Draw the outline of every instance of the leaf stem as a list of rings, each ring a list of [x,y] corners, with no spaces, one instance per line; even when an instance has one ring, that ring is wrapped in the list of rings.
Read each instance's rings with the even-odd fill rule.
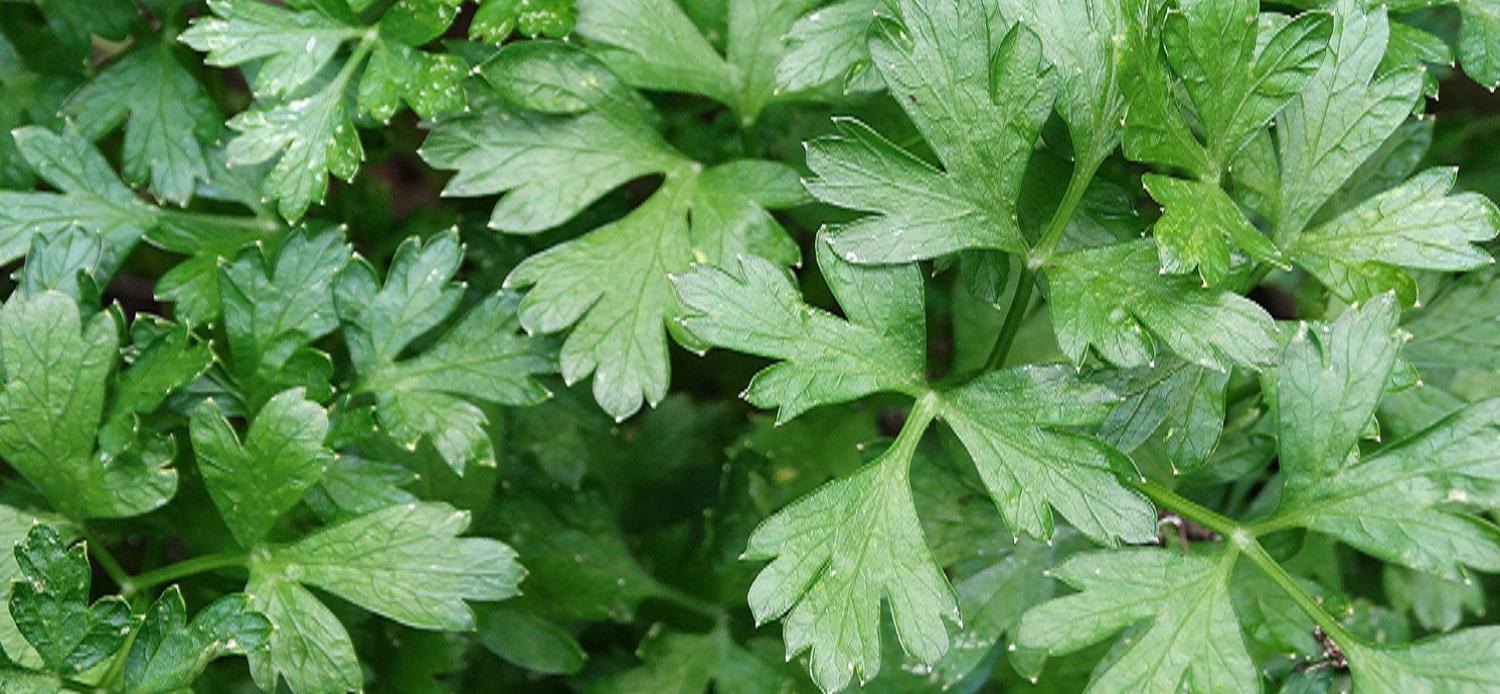
[[[1133,485],[1159,505],[1170,509],[1179,515],[1214,531],[1227,538],[1231,538],[1237,533],[1243,533],[1244,529],[1233,520],[1183,497],[1172,490],[1154,481],[1147,480]]]
[[[195,557],[143,573],[121,585],[122,592],[128,597],[133,594],[162,584],[197,574],[229,568],[243,567],[248,556],[239,552],[222,552]]]
[[[1035,277],[1031,268],[1024,268],[1021,272],[1008,309],[996,339],[983,366],[981,373],[993,370],[1001,366],[1008,354],[1029,307],[1035,283]]]
[[[657,582],[654,591],[654,595],[664,601],[670,603],[686,610],[717,621],[722,620],[725,616],[724,610],[720,607],[667,584]]]
[[[1224,536],[1228,542],[1271,578],[1329,637],[1346,649],[1351,645],[1359,643],[1358,639],[1344,628],[1314,597],[1307,593],[1263,547],[1252,530],[1220,514],[1198,504],[1157,483],[1148,480],[1133,485],[1158,504]]]
[[[1251,539],[1248,544],[1241,548],[1244,554],[1274,581],[1326,634],[1347,651],[1350,646],[1360,641],[1327,612],[1320,603],[1297,583],[1274,558],[1269,555],[1258,541]]]
[[[234,215],[162,208],[159,212],[161,216],[171,220],[183,222],[203,222],[226,228],[236,228],[261,234],[274,233],[285,228],[277,219],[261,215],[251,216]]]
[[[130,576],[108,548],[96,535],[80,525],[82,535],[87,543],[88,553],[93,557],[108,576],[123,590],[131,581]]]
[[[1033,249],[1027,261],[1028,268],[1034,269],[1045,265],[1053,254],[1095,174],[1102,163],[1102,158],[1087,163],[1079,162],[1070,178],[1069,184],[1059,205],[1038,243]]]

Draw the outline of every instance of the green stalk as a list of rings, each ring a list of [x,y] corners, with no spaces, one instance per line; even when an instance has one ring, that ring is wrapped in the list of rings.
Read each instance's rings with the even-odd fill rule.
[[[1171,510],[1179,515],[1214,531],[1226,538],[1232,548],[1240,552],[1265,573],[1331,638],[1345,649],[1359,640],[1351,634],[1288,574],[1275,559],[1270,556],[1256,538],[1256,534],[1233,520],[1193,502],[1157,483],[1148,480],[1133,485],[1158,504]]]
[[[716,621],[723,620],[726,615],[723,609],[677,588],[658,582],[654,587],[653,594],[658,598],[668,603]]]
[[[993,370],[1001,366],[1008,354],[1029,307],[1035,283],[1035,277],[1031,268],[1025,268],[1021,272],[1008,309],[996,339],[986,360],[981,373]]]
[[[195,557],[163,567],[149,571],[137,576],[121,586],[122,591],[127,597],[135,593],[163,584],[198,574],[230,568],[241,568],[245,566],[247,557],[244,553],[234,552],[223,552]]]
[[[1164,486],[1149,480],[1135,484],[1137,489],[1159,505],[1168,508],[1179,515],[1213,531],[1227,538],[1232,538],[1238,533],[1245,533],[1244,529],[1233,520],[1183,497]]]
[[[1028,267],[1032,269],[1041,267],[1049,261],[1099,167],[1102,163],[1101,158],[1086,163],[1080,161],[1074,170],[1063,198],[1038,243],[1034,248],[1027,261]]]
[[[131,580],[129,575],[103,542],[84,527],[81,532],[88,546],[88,552],[98,563],[105,572],[122,590],[129,584]]]

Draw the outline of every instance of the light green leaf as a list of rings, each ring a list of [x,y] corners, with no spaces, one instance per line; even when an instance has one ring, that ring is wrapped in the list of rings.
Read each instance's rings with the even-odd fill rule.
[[[410,626],[427,629],[472,630],[476,623],[466,601],[500,601],[516,595],[524,570],[516,560],[515,552],[503,543],[486,538],[458,538],[469,525],[469,514],[440,503],[416,503],[389,507],[319,530],[292,544],[272,549],[255,559],[257,573],[276,576],[322,589],[371,611]]]
[[[8,609],[10,594],[15,580],[22,578],[14,550],[16,546],[22,544],[33,527],[45,523],[59,533],[61,542],[70,543],[77,538],[76,530],[60,518],[8,506],[0,505],[0,607],[0,645],[9,661],[28,668],[39,668],[44,664],[38,653],[22,635]]]
[[[748,252],[790,265],[799,253],[766,209],[797,205],[805,200],[791,168],[769,162],[739,160],[708,169],[676,152],[656,134],[647,104],[596,59],[565,45],[539,41],[511,44],[489,63],[484,74],[510,101],[545,113],[518,113],[507,107],[439,125],[423,148],[423,156],[434,166],[460,169],[444,193],[470,195],[509,192],[496,207],[490,225],[503,230],[525,233],[544,230],[568,220],[601,195],[631,179],[653,173],[665,176],[660,188],[641,205],[615,221],[524,260],[506,279],[507,287],[530,288],[518,307],[520,323],[531,334],[570,331],[561,347],[561,373],[570,385],[592,374],[595,399],[619,420],[665,397],[669,378],[666,335],[669,326],[680,341],[698,347],[670,323],[682,312],[667,277],[698,262],[718,263]]]
[[[1073,526],[1096,541],[1112,545],[1119,540],[1136,543],[1155,539],[1155,511],[1144,497],[1122,485],[1117,476],[1129,473],[1130,464],[1117,452],[1096,439],[1070,431],[1097,426],[1119,402],[1119,397],[1107,389],[1078,381],[1067,366],[1041,367],[1030,366],[987,373],[944,395],[943,417],[966,446],[1002,517],[1013,531],[1046,540],[1052,536],[1053,522],[1049,506],[1062,514]]]
[[[1016,17],[1039,37],[1044,54],[1051,63],[1058,78],[1057,110],[1066,123],[1073,144],[1074,158],[1082,168],[1092,171],[1119,143],[1126,104],[1118,75],[1120,56],[1123,51],[1125,24],[1122,8],[1117,0],[998,0],[1009,16]]]
[[[1333,25],[1325,13],[1306,13],[1289,20],[1274,14],[1260,15],[1256,0],[1193,0],[1181,3],[1180,11],[1168,13],[1162,39],[1168,61],[1178,74],[1204,131],[1209,155],[1221,172],[1233,156],[1295,96],[1320,65]]]
[[[1491,656],[1500,645],[1500,627],[1491,626],[1463,630],[1455,633],[1400,646],[1375,646],[1356,644],[1345,650],[1353,677],[1353,686],[1359,691],[1382,691],[1433,694],[1485,690],[1500,686],[1500,665]]]
[[[203,482],[225,522],[241,545],[251,548],[264,540],[278,519],[301,500],[304,492],[318,481],[333,460],[333,454],[322,446],[328,430],[327,414],[318,404],[306,400],[302,390],[288,390],[273,397],[255,414],[242,444],[215,402],[207,399],[194,410],[191,421],[191,438]]]
[[[197,18],[178,39],[200,52],[206,53],[205,62],[213,66],[232,67],[260,61],[252,83],[254,91],[258,96],[275,97],[288,96],[309,82],[328,64],[345,41],[359,37],[364,30],[341,22],[315,10],[298,11],[258,0],[209,0],[211,14]]]
[[[1367,13],[1359,0],[1338,0],[1334,4],[1333,35],[1320,67],[1280,113],[1275,130],[1281,165],[1280,187],[1272,217],[1279,240],[1299,233],[1317,211],[1382,144],[1409,115],[1421,92],[1421,73],[1409,68],[1376,75],[1390,34],[1385,10],[1381,7]]]
[[[1419,369],[1468,368],[1500,370],[1500,284],[1494,271],[1483,271],[1466,275],[1440,293],[1419,310],[1407,314],[1403,327],[1413,335],[1403,351],[1403,357]]]
[[[876,90],[883,86],[879,73],[871,69],[867,38],[869,28],[878,11],[887,5],[886,0],[840,0],[809,12],[798,19],[787,34],[788,49],[776,67],[776,81],[778,88],[785,92],[796,93],[825,90],[844,93]]]
[[[285,102],[277,102],[240,113],[226,124],[238,134],[227,144],[231,167],[277,161],[263,181],[263,193],[278,201],[278,211],[289,220],[299,220],[313,203],[321,203],[327,192],[328,173],[352,181],[365,155],[343,95],[344,76],[324,85],[312,95]]]
[[[218,273],[228,351],[227,367],[241,385],[247,400],[247,409],[253,411],[272,396],[292,386],[308,385],[309,374],[298,368],[313,362],[327,362],[327,356],[308,347],[313,341],[339,328],[333,297],[333,285],[351,253],[338,232],[332,230],[317,234],[303,232],[290,236],[272,259],[260,245],[246,249],[231,263],[221,265]]]
[[[263,647],[269,640],[272,628],[267,617],[250,610],[250,598],[242,593],[223,596],[205,607],[189,622],[183,598],[178,586],[172,586],[163,593],[147,612],[131,643],[120,681],[120,691],[130,694],[167,694],[191,686],[212,660],[228,655],[243,655]]]
[[[273,626],[267,648],[250,651],[247,655],[253,680],[264,691],[274,691],[282,679],[294,694],[333,694],[363,689],[363,676],[359,661],[348,633],[332,612],[309,591],[297,583],[275,574],[252,571],[247,590],[253,609],[267,617]]]
[[[782,617],[788,657],[810,649],[810,672],[823,691],[838,691],[857,674],[862,681],[874,678],[881,668],[881,602],[888,604],[903,648],[921,663],[933,664],[947,651],[950,641],[942,620],[960,620],[955,594],[929,552],[916,513],[909,483],[909,471],[917,436],[907,436],[850,477],[831,482],[768,518],[752,534],[744,557],[753,560],[774,560],[761,571],[750,588],[749,603],[758,623]]]
[[[1395,364],[1402,343],[1396,332],[1399,312],[1389,296],[1383,296],[1356,310],[1345,311],[1331,326],[1302,326],[1286,347],[1275,374],[1275,391],[1279,429],[1279,460],[1286,477],[1286,494],[1295,495],[1302,484],[1317,484],[1340,469],[1369,425]]]
[[[1104,383],[1125,399],[1112,409],[1098,429],[1101,438],[1124,451],[1133,451],[1159,432],[1166,445],[1169,462],[1177,472],[1193,472],[1208,462],[1224,431],[1226,411],[1225,393],[1229,375],[1172,358],[1160,361],[1155,367],[1123,370],[1101,374]]]
[[[106,160],[87,140],[72,134],[59,135],[39,126],[26,126],[12,132],[17,148],[39,177],[54,187],[58,192],[38,192],[0,191],[0,260],[7,262],[23,255],[37,235],[53,235],[75,225],[96,233],[103,239],[105,276],[111,275],[142,235],[156,223],[156,211],[121,183]]]
[[[1087,692],[1149,691],[1259,691],[1259,674],[1245,647],[1229,594],[1228,582],[1237,554],[1223,549],[1196,550],[1190,555],[1162,549],[1143,548],[1094,552],[1073,557],[1054,570],[1054,575],[1081,592],[1050,601],[1027,612],[1021,622],[1017,644],[1054,655],[1073,652],[1141,622],[1150,623],[1122,644],[1118,658],[1094,674]]]
[[[14,295],[0,312],[0,367],[4,370],[5,388],[0,394],[0,453],[58,509],[72,519],[122,517],[143,514],[168,502],[177,488],[177,471],[162,466],[171,462],[171,454],[149,445],[120,456],[96,454],[96,441],[104,414],[106,390],[119,358],[119,327],[112,312],[99,313],[85,320],[72,297],[51,290],[29,297]]]
[[[1494,482],[1500,476],[1488,447],[1500,425],[1500,401],[1485,401],[1460,409],[1419,432],[1363,458],[1353,446],[1367,427],[1398,349],[1393,301],[1386,297],[1357,312],[1350,311],[1331,327],[1303,330],[1291,342],[1278,369],[1276,391],[1281,424],[1281,458],[1285,481],[1279,510],[1262,524],[1266,528],[1305,527],[1325,533],[1381,559],[1451,578],[1462,578],[1464,565],[1488,571],[1500,570],[1500,528],[1449,506],[1449,502],[1476,501],[1490,507],[1498,502]]]
[[[411,343],[452,315],[462,297],[462,288],[450,282],[463,257],[456,233],[445,233],[424,244],[412,239],[398,247],[383,287],[377,288],[374,271],[362,261],[349,264],[340,276],[335,297],[353,362],[361,377],[357,389],[375,395],[378,421],[399,441],[411,448],[426,436],[459,474],[469,460],[493,466],[494,456],[484,412],[474,401],[511,405],[536,404],[551,394],[532,377],[554,370],[550,341],[520,334],[515,310],[518,299],[511,295],[493,295],[476,304],[458,322],[422,353],[397,361]]]
[[[699,31],[679,6],[671,0],[576,0],[577,18],[575,33],[600,45],[591,51],[628,84],[646,89],[695,93],[712,98],[725,104],[735,104],[740,77]]]
[[[774,73],[785,49],[785,36],[799,15],[816,5],[816,0],[727,0],[726,54],[721,56],[678,4],[669,0],[577,0],[576,33],[593,43],[591,51],[631,85],[644,89],[701,94],[733,108],[744,125],[753,124],[763,108],[778,96]]]
[[[1051,113],[1053,88],[1038,39],[1026,28],[989,20],[982,3],[945,0],[923,3],[907,0],[900,3],[902,22],[882,20],[870,42],[871,55],[890,90],[932,147],[943,167],[941,171],[889,142],[856,120],[838,122],[838,135],[815,140],[808,146],[808,165],[818,177],[808,182],[809,191],[824,202],[878,214],[841,227],[831,241],[842,257],[859,263],[893,263],[932,258],[958,251],[985,248],[1023,254],[1029,247],[1019,227],[1017,206],[1022,178],[1044,121]]]
[[[736,274],[706,265],[674,278],[677,290],[689,312],[682,324],[690,333],[710,344],[780,360],[756,375],[743,397],[759,407],[778,407],[778,421],[787,421],[817,405],[850,401],[877,391],[920,393],[924,382],[926,338],[921,279],[916,266],[856,267],[837,258],[823,236],[817,244],[819,264],[836,296],[844,303],[847,321],[804,303],[795,284],[784,270],[760,258],[742,257]]]
[[[123,177],[133,185],[147,185],[158,198],[183,206],[190,199],[198,181],[208,181],[209,167],[203,144],[217,141],[223,121],[216,106],[200,83],[176,61],[169,44],[153,39],[137,46],[73,94],[63,106],[63,113],[88,138],[96,141],[124,122]]]
[[[1464,71],[1470,78],[1493,91],[1500,83],[1500,4],[1492,0],[1462,0],[1457,3],[1462,19],[1458,50]]]
[[[1335,218],[1298,236],[1287,250],[1288,256],[1315,276],[1334,293],[1347,301],[1358,301],[1389,290],[1414,286],[1414,281],[1406,277],[1391,284],[1386,271],[1401,272],[1395,268],[1453,271],[1473,270],[1494,263],[1494,257],[1474,244],[1494,238],[1500,231],[1500,211],[1493,202],[1476,193],[1448,194],[1457,178],[1455,169],[1431,169],[1414,177],[1404,185],[1374,197]],[[1409,303],[1416,297],[1408,295],[1402,297]]]
[[[1164,208],[1163,217],[1153,226],[1153,236],[1158,246],[1161,268],[1170,274],[1187,274],[1196,268],[1207,285],[1222,286],[1229,277],[1233,262],[1229,242],[1234,242],[1234,248],[1257,260],[1287,267],[1275,245],[1249,221],[1226,193],[1217,185],[1148,173],[1143,179],[1146,189]]]
[[[462,82],[468,76],[469,68],[463,61],[452,55],[427,53],[399,43],[381,42],[375,48],[358,85],[357,103],[360,112],[387,124],[404,100],[420,118],[432,119],[442,115],[463,111],[468,105]]]
[[[1261,307],[1236,294],[1202,287],[1192,278],[1161,275],[1153,243],[1143,240],[1061,253],[1053,257],[1047,276],[1051,284],[1051,310],[1060,347],[1073,362],[1081,364],[1090,345],[1106,360],[1121,366],[1143,366],[1155,360],[1155,340],[1161,340],[1178,355],[1195,364],[1223,372],[1234,364],[1255,368],[1272,362],[1276,347],[1274,323]]]
[[[531,38],[542,36],[554,39],[564,38],[571,31],[576,21],[574,0],[482,0],[470,23],[469,36],[473,40],[499,44],[517,30]]]

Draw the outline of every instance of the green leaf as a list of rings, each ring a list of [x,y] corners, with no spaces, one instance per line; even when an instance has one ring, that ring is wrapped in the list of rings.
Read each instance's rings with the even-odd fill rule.
[[[808,165],[818,177],[808,182],[809,191],[824,202],[878,214],[841,227],[831,241],[842,257],[859,263],[892,263],[932,258],[962,250],[985,248],[1021,254],[1029,248],[1019,226],[1017,206],[1023,173],[1052,103],[1052,82],[1035,35],[1019,25],[1004,26],[989,20],[982,3],[945,1],[921,3],[902,1],[900,25],[884,19],[870,41],[871,55],[890,90],[942,162],[942,171],[887,141],[857,120],[838,121],[838,135],[815,140],[808,146]]]
[[[88,51],[92,34],[117,41],[125,39],[132,22],[138,17],[138,11],[132,3],[121,0],[38,0],[37,4],[42,10],[48,26],[56,37],[61,40],[69,51],[81,54]]]
[[[260,62],[251,82],[257,96],[272,97],[288,96],[310,81],[331,62],[341,45],[346,41],[360,36],[363,29],[346,24],[315,10],[297,11],[257,0],[209,0],[211,14],[197,18],[179,37],[182,42],[204,54],[206,64],[221,67],[232,67],[254,62]]]
[[[1302,326],[1283,352],[1274,378],[1279,430],[1279,463],[1286,476],[1286,494],[1294,494],[1303,484],[1317,484],[1343,467],[1355,445],[1372,422],[1377,405],[1396,362],[1401,342],[1395,331],[1399,313],[1389,296],[1381,297],[1356,310],[1345,311],[1331,326]]]
[[[1500,668],[1490,656],[1500,644],[1500,627],[1480,627],[1400,646],[1387,647],[1356,644],[1345,650],[1353,677],[1353,686],[1359,691],[1444,692],[1476,691],[1500,686]]]
[[[1099,429],[1099,437],[1124,451],[1134,451],[1157,433],[1165,441],[1169,461],[1176,472],[1192,472],[1206,464],[1218,444],[1225,425],[1226,408],[1225,395],[1229,374],[1199,367],[1177,359],[1160,361],[1154,368],[1142,368],[1105,372],[1102,376],[1106,385],[1124,398],[1105,418]]]
[[[346,180],[352,180],[365,155],[342,93],[345,76],[333,80],[310,96],[245,111],[232,118],[227,125],[238,134],[227,144],[231,166],[259,164],[275,159],[275,164],[264,179],[263,192],[278,201],[278,211],[291,221],[299,220],[314,202],[322,203],[327,191],[327,177],[330,172]]]
[[[411,46],[419,46],[440,37],[458,16],[463,0],[399,0],[380,17],[379,28],[383,36]],[[351,5],[355,10],[371,4],[368,0],[353,0]]]
[[[492,535],[504,538],[526,560],[527,578],[522,586],[523,596],[515,603],[536,613],[540,618],[584,622],[611,620],[619,622],[629,621],[640,601],[659,595],[661,586],[635,556],[605,496],[590,490],[548,493],[534,487],[505,484],[496,505],[496,525]]]
[[[1324,13],[1305,13],[1289,20],[1277,14],[1259,14],[1256,0],[1196,0],[1182,3],[1180,11],[1167,14],[1162,40],[1168,62],[1179,76],[1204,131],[1208,153],[1221,172],[1235,154],[1296,95],[1321,64],[1333,24]]]
[[[1414,281],[1406,277],[1394,283],[1388,282],[1387,270],[1398,268],[1452,271],[1474,270],[1496,262],[1492,256],[1474,244],[1494,238],[1500,231],[1500,211],[1493,202],[1476,193],[1448,194],[1456,179],[1456,169],[1431,169],[1414,177],[1404,185],[1374,197],[1335,218],[1298,236],[1287,250],[1287,254],[1343,300],[1359,301],[1384,291],[1414,286]],[[1415,296],[1402,296],[1409,304]]]
[[[1229,242],[1234,242],[1234,248],[1256,260],[1287,267],[1275,245],[1252,225],[1227,194],[1216,185],[1147,173],[1142,181],[1149,192],[1164,208],[1163,217],[1153,226],[1153,237],[1157,243],[1162,271],[1173,274],[1185,274],[1197,269],[1206,284],[1221,287],[1229,277],[1233,261]]]
[[[642,661],[640,666],[603,679],[588,688],[589,694],[644,694],[648,692],[680,692],[684,694],[711,690],[727,694],[752,694],[760,692],[790,691],[796,683],[774,666],[734,642],[726,629],[720,628],[701,634],[683,633],[664,630],[659,623],[651,629],[636,652]]]
[[[0,612],[0,644],[8,661],[29,668],[39,668],[44,664],[39,655],[20,632],[8,608],[12,587],[21,574],[15,552],[9,551],[0,555],[0,606],[5,606]],[[60,534],[61,541],[70,543],[77,538],[76,530],[60,518],[16,508],[0,505],[0,547],[13,548],[23,543],[33,527],[45,523]]]
[[[1272,217],[1279,239],[1300,232],[1335,191],[1369,158],[1409,115],[1421,92],[1421,71],[1408,69],[1377,74],[1390,31],[1384,8],[1367,13],[1359,0],[1338,0],[1334,4],[1332,37],[1320,67],[1280,113],[1275,130],[1281,165],[1280,187]]]
[[[576,33],[594,44],[590,50],[629,84],[644,89],[692,93],[706,96],[733,108],[746,126],[754,122],[762,109],[776,97],[775,71],[784,49],[784,37],[800,14],[814,6],[816,0],[779,0],[773,3],[756,0],[730,0],[727,4],[728,30],[725,55],[721,56],[677,3],[667,0],[576,0],[577,14]]]
[[[424,245],[412,239],[399,246],[383,287],[377,287],[374,271],[364,262],[351,263],[343,270],[334,294],[362,390],[376,397],[378,421],[399,441],[411,448],[426,436],[459,474],[470,460],[493,466],[495,454],[486,428],[487,418],[475,401],[514,406],[536,404],[551,395],[533,376],[553,372],[551,342],[520,334],[515,310],[518,299],[511,295],[493,295],[476,304],[457,323],[420,354],[397,361],[410,344],[452,315],[463,295],[462,287],[450,282],[463,257],[456,233],[445,233]]]
[[[364,679],[358,659],[348,633],[333,613],[309,591],[297,583],[277,575],[253,571],[246,591],[255,610],[268,618],[272,625],[268,648],[253,650],[247,654],[254,683],[265,691],[274,691],[282,679],[295,694],[360,691]]]
[[[239,544],[250,548],[264,540],[278,519],[301,500],[305,491],[319,480],[334,458],[322,445],[329,429],[325,410],[307,399],[301,390],[289,390],[272,397],[254,416],[242,444],[215,402],[207,399],[194,410],[191,422],[191,437],[204,485]]]
[[[1458,5],[1462,20],[1458,51],[1465,72],[1470,78],[1494,91],[1500,84],[1500,5],[1491,0],[1462,0]]]
[[[18,292],[30,297],[50,289],[79,299],[80,305],[97,305],[99,297],[99,286],[103,281],[101,264],[103,251],[102,241],[98,235],[75,226],[63,229],[54,234],[35,235],[20,272]]]
[[[1013,634],[1023,615],[1029,609],[1054,597],[1057,581],[1050,579],[1051,567],[1083,542],[1067,542],[1067,536],[1061,542],[1045,543],[1026,540],[1016,543],[1009,553],[972,574],[954,582],[964,622],[963,630],[954,637],[953,646],[934,670],[945,686],[956,686],[977,672],[982,673],[989,656],[1006,633]]]
[[[556,624],[512,603],[505,603],[477,610],[478,620],[476,639],[489,651],[515,665],[540,674],[575,674],[583,668],[587,660],[587,654],[570,633]]]
[[[1050,601],[1027,612],[1021,621],[1017,644],[1054,655],[1073,652],[1141,622],[1150,624],[1122,641],[1117,657],[1094,673],[1088,692],[1141,691],[1256,691],[1260,688],[1258,672],[1245,648],[1227,586],[1237,553],[1223,549],[1196,550],[1192,556],[1167,550],[1142,548],[1088,553],[1069,558],[1053,574],[1081,592]]]
[[[578,16],[575,32],[583,37],[601,44],[594,52],[626,82],[634,86],[663,91],[682,91],[704,95],[727,104],[735,103],[736,74],[697,29],[685,13],[672,0],[576,0]]]
[[[788,48],[776,67],[776,84],[783,92],[796,93],[823,90],[846,93],[877,90],[883,86],[878,72],[872,70],[867,39],[869,27],[877,12],[887,5],[886,0],[839,0],[810,12],[798,19],[787,34]]]
[[[414,502],[416,498],[403,488],[417,480],[418,475],[402,465],[368,460],[350,454],[341,454],[327,469],[317,485],[310,489],[304,500],[325,520],[343,520],[389,506]]]
[[[0,453],[59,510],[72,519],[126,517],[147,513],[171,500],[177,486],[177,471],[162,466],[171,462],[171,454],[147,444],[120,456],[96,453],[96,441],[106,408],[106,391],[119,358],[119,326],[114,313],[104,312],[85,319],[72,297],[48,290],[31,297],[13,295],[0,312],[0,362],[6,385],[0,396]]]
[[[212,357],[208,344],[197,341],[186,327],[150,317],[138,316],[131,330],[133,359],[120,373],[113,386],[112,397],[99,431],[99,444],[102,451],[118,456],[142,436],[142,418],[157,411],[171,394],[185,389],[211,365]]]
[[[1392,299],[1383,297],[1357,312],[1351,310],[1330,327],[1300,330],[1289,345],[1277,373],[1276,395],[1281,424],[1280,455],[1285,478],[1280,507],[1263,525],[1269,528],[1304,527],[1326,533],[1371,555],[1416,569],[1455,579],[1463,577],[1463,565],[1491,571],[1500,570],[1500,529],[1448,504],[1473,500],[1492,507],[1497,501],[1492,481],[1500,475],[1486,450],[1500,424],[1500,402],[1484,401],[1459,410],[1419,432],[1364,457],[1353,447],[1369,424],[1399,346],[1394,334],[1395,312]]]
[[[121,691],[131,694],[166,694],[191,686],[211,661],[229,655],[243,655],[261,648],[268,642],[272,627],[266,617],[250,610],[250,598],[243,594],[231,594],[217,599],[188,621],[186,607],[178,587],[172,586],[160,596],[147,612],[131,643],[120,681]]]
[[[67,547],[55,530],[45,525],[36,525],[29,532],[24,543],[13,550],[24,579],[13,583],[8,608],[20,632],[36,650],[49,671],[70,677],[89,669],[111,657],[124,645],[134,625],[129,606],[118,596],[109,596],[89,605],[91,571],[83,543]]]
[[[1044,54],[1057,75],[1057,111],[1067,124],[1075,159],[1082,169],[1091,170],[1109,154],[1121,140],[1120,125],[1126,110],[1118,72],[1118,63],[1123,50],[1125,22],[1121,5],[1114,0],[998,0],[1001,6],[1039,37]]]
[[[422,52],[405,45],[382,42],[376,46],[358,85],[357,103],[360,112],[387,124],[404,100],[420,118],[428,119],[464,110],[468,103],[462,85],[470,68],[461,60],[451,55]]]
[[[1099,543],[1113,544],[1118,540],[1137,543],[1155,539],[1155,512],[1145,498],[1122,485],[1116,477],[1129,473],[1130,464],[1117,452],[1096,439],[1072,432],[1100,424],[1119,401],[1119,397],[1105,388],[1081,383],[1066,366],[1028,367],[988,372],[963,386],[944,394],[943,417],[968,449],[1002,517],[1013,531],[1048,540],[1052,535],[1053,523],[1049,506],[1062,514],[1073,526]]]
[[[112,274],[135,244],[156,222],[156,211],[142,201],[117,178],[106,160],[87,140],[72,134],[59,135],[39,126],[27,126],[11,132],[19,151],[39,177],[54,187],[58,192],[36,192],[0,191],[0,259],[7,262],[24,255],[36,235],[53,235],[75,225],[96,233],[104,240],[106,276]]]
[[[1458,627],[1468,613],[1482,616],[1485,611],[1486,598],[1483,586],[1472,581],[1455,581],[1395,566],[1387,566],[1383,572],[1382,585],[1393,607],[1410,613],[1421,627],[1434,632],[1449,632]]]
[[[458,538],[469,524],[469,514],[440,503],[414,503],[389,507],[322,529],[292,544],[271,549],[255,559],[253,573],[277,576],[324,590],[371,611],[410,626],[427,629],[472,630],[476,623],[466,601],[499,601],[514,596],[524,572],[508,545],[486,538]]]
[[[1493,270],[1467,274],[1445,289],[1419,310],[1407,314],[1403,327],[1413,335],[1403,351],[1403,357],[1419,369],[1467,368],[1500,369],[1500,285]]]
[[[606,411],[621,420],[637,411],[643,401],[655,405],[665,396],[669,378],[665,329],[682,311],[667,278],[697,262],[723,262],[739,254],[756,254],[788,265],[798,259],[797,249],[767,210],[800,204],[805,199],[792,170],[781,164],[741,159],[708,169],[676,152],[655,133],[647,104],[597,60],[575,48],[548,42],[522,42],[506,47],[486,66],[484,76],[512,102],[543,113],[518,112],[506,107],[439,125],[424,145],[423,156],[433,166],[460,170],[444,190],[449,196],[507,192],[491,215],[491,227],[517,233],[539,232],[568,220],[603,194],[633,178],[655,173],[665,175],[660,189],[624,217],[526,259],[506,279],[507,287],[530,288],[518,307],[520,323],[530,333],[555,333],[571,329],[560,349],[561,373],[569,384],[594,374],[593,394]],[[676,337],[692,347],[696,344],[674,329]]]
[[[543,36],[554,39],[562,38],[571,32],[576,20],[573,0],[483,0],[473,16],[469,27],[469,38],[499,44],[517,30],[531,38]]]
[[[351,255],[339,233],[332,230],[317,234],[303,232],[289,237],[272,260],[260,245],[246,249],[233,262],[219,267],[219,281],[228,351],[227,367],[241,385],[250,411],[254,411],[271,396],[293,386],[316,386],[317,369],[331,370],[327,356],[309,347],[315,340],[336,330],[339,324],[333,296],[333,285]]]
[[[72,95],[62,110],[84,136],[96,141],[124,122],[123,177],[133,185],[147,185],[157,198],[183,206],[190,199],[198,181],[208,181],[209,167],[203,144],[218,140],[222,121],[217,107],[199,82],[178,63],[168,44],[152,39],[131,50]]]
[[[929,552],[916,513],[909,483],[909,470],[916,443],[915,436],[907,436],[850,477],[831,482],[766,519],[751,536],[744,558],[770,561],[750,587],[749,604],[757,622],[782,618],[788,657],[810,649],[809,671],[823,691],[842,690],[856,674],[864,681],[874,678],[881,668],[880,636],[883,600],[888,606],[904,649],[921,663],[932,665],[948,650],[949,638],[942,620],[960,621],[955,594]]]
[[[1081,364],[1090,346],[1109,362],[1128,367],[1145,365],[1156,359],[1155,340],[1160,340],[1179,356],[1197,365],[1224,372],[1231,364],[1256,368],[1272,362],[1276,347],[1274,323],[1261,307],[1234,293],[1201,287],[1191,278],[1163,275],[1158,271],[1157,254],[1148,240],[1064,252],[1053,257],[1047,276],[1051,283],[1051,309],[1060,347],[1073,362]]]
[[[676,290],[690,312],[682,324],[692,334],[710,344],[780,360],[756,375],[743,396],[755,406],[779,408],[777,420],[784,422],[816,406],[853,400],[881,390],[919,394],[924,384],[926,331],[921,278],[915,266],[860,267],[843,262],[833,252],[823,236],[817,244],[819,266],[849,319],[840,318],[805,303],[787,272],[764,260],[747,256],[740,260],[737,274],[706,265],[675,278]]]

